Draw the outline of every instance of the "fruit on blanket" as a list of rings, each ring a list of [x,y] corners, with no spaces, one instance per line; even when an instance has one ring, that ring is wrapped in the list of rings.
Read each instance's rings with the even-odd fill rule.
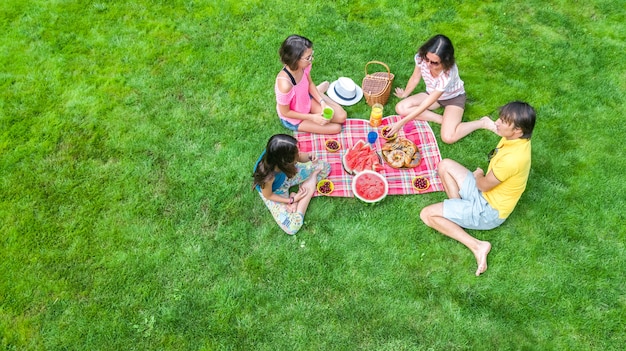
[[[362,140],[360,140],[345,152],[343,159],[343,163],[344,167],[348,173],[357,173],[366,170],[376,170],[381,169],[380,160],[378,154],[371,148],[370,144],[366,143]]]
[[[324,179],[319,181],[317,185],[317,192],[323,195],[328,195],[333,192],[334,188],[334,186],[333,182],[327,179]]]
[[[330,139],[326,141],[325,144],[326,149],[330,152],[337,152],[341,147],[340,143],[336,140],[332,139]]]
[[[380,201],[388,194],[388,184],[386,178],[382,175],[374,171],[364,170],[355,176],[352,181],[352,190],[356,197],[365,202],[370,203],[375,203]]]
[[[417,176],[413,179],[412,183],[414,188],[419,191],[425,190],[429,188],[430,184],[428,179],[422,176]]]
[[[395,140],[397,137],[397,133],[396,133],[392,135],[388,135],[391,128],[390,126],[386,126],[381,129],[381,136],[385,139],[389,141]]]

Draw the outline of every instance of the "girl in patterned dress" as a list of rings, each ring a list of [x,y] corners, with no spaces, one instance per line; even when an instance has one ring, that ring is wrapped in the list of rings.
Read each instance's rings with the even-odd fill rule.
[[[389,133],[392,135],[397,132],[409,121],[415,119],[434,122],[441,124],[441,138],[443,142],[450,144],[455,142],[474,131],[478,129],[486,129],[495,132],[495,125],[490,118],[484,117],[479,120],[461,123],[464,111],[466,99],[464,84],[460,77],[454,56],[454,49],[449,38],[443,35],[439,34],[430,39],[420,47],[414,58],[416,66],[405,88],[396,88],[394,94],[403,100],[396,105],[396,112],[401,116],[405,116],[401,120],[393,125]],[[411,96],[411,94],[423,78],[426,87],[426,91]],[[432,111],[440,107],[444,109],[443,116]]]
[[[296,139],[290,135],[282,134],[276,134],[269,139],[265,150],[259,158],[254,168],[254,187],[278,224],[287,234],[292,235],[296,234],[303,224],[304,216],[310,201],[316,190],[316,185],[318,181],[327,177],[330,172],[330,164],[318,159],[313,154],[299,152]],[[299,185],[298,192],[289,193],[289,189],[295,185]]]

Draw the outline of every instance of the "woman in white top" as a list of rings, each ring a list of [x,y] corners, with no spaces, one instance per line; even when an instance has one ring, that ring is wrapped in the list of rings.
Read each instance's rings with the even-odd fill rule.
[[[439,34],[430,39],[420,47],[414,59],[416,64],[414,71],[407,84],[405,89],[395,88],[395,95],[403,100],[396,105],[396,113],[404,117],[398,122],[393,125],[389,135],[395,134],[409,121],[415,119],[434,122],[441,124],[441,138],[443,142],[450,144],[455,142],[479,128],[495,131],[495,125],[489,117],[484,117],[479,120],[461,123],[464,111],[466,99],[464,84],[459,75],[457,66],[454,57],[454,49],[450,39],[443,35]],[[426,91],[410,96],[410,95],[423,77],[426,87]],[[444,108],[443,116],[432,111],[440,107]]]

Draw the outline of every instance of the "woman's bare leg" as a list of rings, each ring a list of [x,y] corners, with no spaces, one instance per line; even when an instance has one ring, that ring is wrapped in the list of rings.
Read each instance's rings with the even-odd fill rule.
[[[425,93],[418,93],[420,94],[413,95],[404,99],[397,104],[395,108],[397,114],[401,116],[406,116],[412,112],[418,107],[419,107],[428,95]],[[426,121],[442,124],[443,117],[440,115],[431,111],[439,107],[438,103],[433,105],[416,117],[416,119]]]
[[[443,142],[451,144],[457,141],[471,133],[479,129],[486,129],[495,132],[495,123],[490,118],[485,116],[478,120],[466,122],[462,122],[462,120],[464,109],[457,106],[447,106],[444,111],[441,132],[441,138]]]

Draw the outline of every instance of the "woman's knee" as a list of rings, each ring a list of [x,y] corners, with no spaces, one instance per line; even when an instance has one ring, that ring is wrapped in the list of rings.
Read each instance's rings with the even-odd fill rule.
[[[397,114],[401,116],[405,116],[408,115],[409,112],[403,103],[399,103],[395,106],[395,110]]]
[[[452,144],[459,140],[456,136],[454,132],[446,132],[442,131],[441,134],[441,139],[444,143],[448,144]]]

